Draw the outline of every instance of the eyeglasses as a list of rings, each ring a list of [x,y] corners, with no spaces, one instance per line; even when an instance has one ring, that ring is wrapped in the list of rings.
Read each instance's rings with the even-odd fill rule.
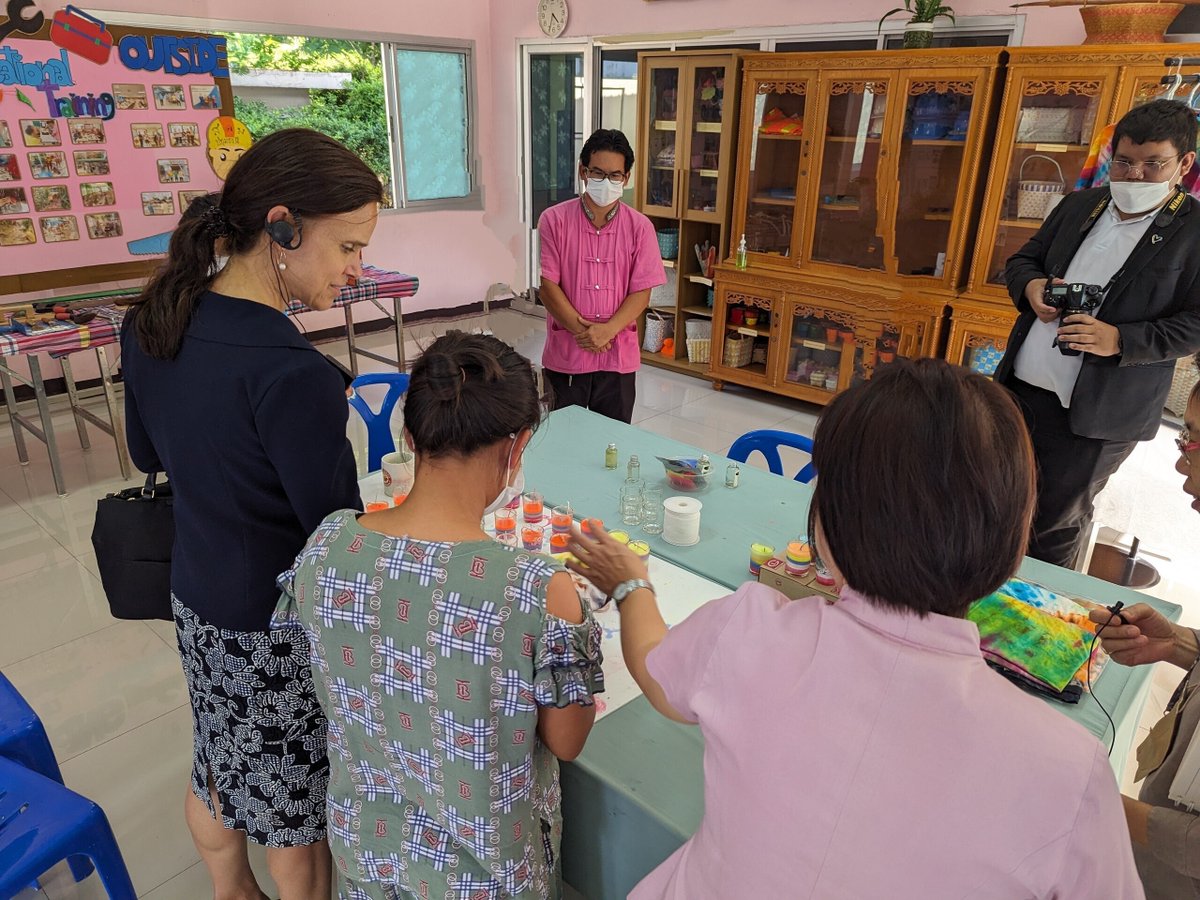
[[[1184,460],[1190,464],[1188,454],[1200,449],[1200,441],[1190,441],[1190,432],[1185,428],[1178,437],[1174,440]]]
[[[623,172],[615,172],[611,173],[592,168],[586,171],[588,179],[594,181],[607,180],[612,183],[618,185],[623,185],[627,175]]]
[[[1157,181],[1179,156],[1177,155],[1166,160],[1156,161],[1149,161],[1139,164],[1135,164],[1123,159],[1112,159],[1110,165],[1111,174],[1124,178],[1136,173],[1137,177]]]

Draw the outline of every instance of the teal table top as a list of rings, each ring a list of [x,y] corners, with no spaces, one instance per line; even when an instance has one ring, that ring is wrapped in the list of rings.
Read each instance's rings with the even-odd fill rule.
[[[525,460],[527,486],[541,490],[549,503],[571,502],[578,515],[604,519],[609,529],[618,528],[618,491],[626,476],[626,464],[630,453],[639,455],[641,476],[649,484],[661,484],[667,497],[677,493],[667,483],[657,456],[697,456],[705,451],[575,407],[553,412],[531,440]],[[759,542],[782,548],[797,535],[805,533],[812,487],[742,464],[739,488],[724,488],[726,457],[710,453],[714,468],[711,486],[705,491],[689,495],[703,502],[700,542],[692,547],[675,547],[658,536],[635,535],[649,543],[653,554],[732,590],[749,578],[748,569],[750,543]],[[1107,743],[1114,737],[1105,716],[1096,701],[1097,697],[1131,741],[1141,706],[1135,702],[1149,678],[1149,667],[1130,669],[1113,663],[1094,684],[1095,697],[1086,694],[1075,706],[1047,701]],[[1019,576],[1068,596],[1083,597],[1103,604],[1147,602],[1173,621],[1180,619],[1181,607],[1092,577],[1026,558],[1019,571]],[[605,449],[610,442],[618,444],[620,463],[615,471],[604,468]],[[1128,751],[1119,734],[1113,760],[1117,772]]]

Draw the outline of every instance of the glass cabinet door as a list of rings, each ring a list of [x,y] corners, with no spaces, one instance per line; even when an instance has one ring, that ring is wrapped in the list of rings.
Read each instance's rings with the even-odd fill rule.
[[[683,107],[687,98],[681,94],[682,65],[653,62],[648,67],[650,121],[642,126],[648,128],[648,158],[638,163],[645,166],[644,176],[647,183],[643,212],[668,216],[677,216],[679,207],[678,192],[681,160],[678,150],[680,144],[678,127],[685,119]]]
[[[732,150],[725,135],[726,110],[734,107],[732,101],[738,85],[725,82],[731,63],[723,60],[711,66],[698,62],[689,67],[690,92],[690,124],[686,162],[686,214],[689,219],[718,222],[723,221],[723,186],[721,180],[723,156]],[[729,171],[731,177],[732,167],[726,166]],[[726,104],[726,95],[731,102]]]
[[[1006,260],[1029,240],[1066,193],[1073,190],[1086,161],[1094,133],[1105,126],[1112,94],[1112,84],[1104,75],[1093,73],[1077,77],[1058,76],[1051,80],[1025,75],[1015,85],[1019,102],[1008,145],[998,151],[1008,155],[1008,163],[1003,175],[997,228],[988,265],[981,282],[1003,288]]]
[[[979,83],[977,79],[946,80],[945,75],[927,78],[915,73],[907,78],[898,171],[898,188],[894,214],[895,272],[900,275],[942,277],[952,233],[952,221],[961,180],[968,176],[965,149]]]
[[[824,134],[812,136],[821,144],[819,182],[815,189],[816,209],[812,232],[811,257],[813,261],[880,270],[885,269],[885,247],[881,204],[886,202],[887,167],[882,154],[890,82],[886,79],[872,80],[844,79],[835,75],[822,83],[827,109]]]
[[[796,212],[797,193],[810,143],[805,127],[812,82],[802,78],[785,81],[761,81],[757,83],[753,110],[748,113],[750,122],[748,187],[741,232],[736,229],[731,242],[735,247],[741,233],[745,233],[748,253],[778,258],[791,256],[793,229],[798,227]]]
[[[786,383],[810,388],[831,394],[848,387],[852,369],[851,363],[856,344],[854,323],[848,313],[812,307],[804,304],[795,304],[790,307],[791,316],[786,368],[782,376]]]

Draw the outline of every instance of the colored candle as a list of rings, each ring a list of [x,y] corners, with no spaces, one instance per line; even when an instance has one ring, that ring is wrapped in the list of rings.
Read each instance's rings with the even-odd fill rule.
[[[559,506],[554,507],[551,513],[551,523],[554,534],[560,534],[565,535],[570,533],[573,520],[573,511],[570,505]]]
[[[541,551],[543,542],[543,529],[539,527],[527,525],[521,530],[522,545],[525,550],[530,551]]]
[[[620,544],[628,544],[630,540],[629,534],[623,531],[613,531],[609,535]]]
[[[581,529],[584,534],[592,534],[592,524],[598,529],[603,529],[604,524],[602,519],[584,519],[581,523]]]
[[[755,543],[751,545],[749,570],[750,574],[757,577],[762,565],[773,556],[775,547],[759,543]]]
[[[537,524],[542,522],[544,515],[544,508],[543,499],[540,493],[536,492],[529,492],[524,495],[523,504],[523,511],[525,522],[533,524]]]
[[[550,541],[551,553],[563,553],[568,550],[569,540],[569,536],[565,534],[553,534]]]
[[[629,549],[633,551],[643,562],[648,563],[650,555],[650,547],[645,541],[633,541],[628,544]]]
[[[515,535],[516,531],[516,517],[514,512],[509,509],[501,509],[496,512],[494,516],[495,530],[498,535],[510,534]]]

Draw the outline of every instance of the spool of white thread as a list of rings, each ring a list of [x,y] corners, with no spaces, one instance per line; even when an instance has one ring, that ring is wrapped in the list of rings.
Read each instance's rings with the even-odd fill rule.
[[[662,536],[666,542],[676,546],[692,546],[700,541],[700,523],[702,504],[698,499],[675,496],[667,498],[663,501],[664,511],[664,524]]]

